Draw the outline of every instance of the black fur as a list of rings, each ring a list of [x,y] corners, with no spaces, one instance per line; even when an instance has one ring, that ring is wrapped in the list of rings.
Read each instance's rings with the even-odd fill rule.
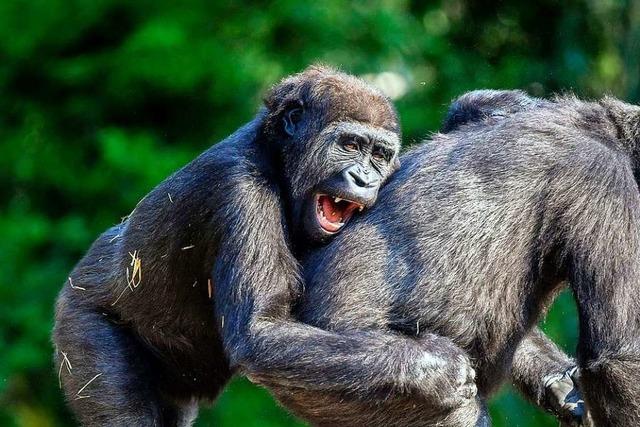
[[[389,101],[362,81],[327,68],[313,67],[276,85],[265,100],[265,109],[252,121],[164,181],[141,201],[128,218],[99,237],[73,271],[58,298],[54,336],[56,365],[67,400],[83,425],[189,425],[196,416],[198,400],[213,400],[236,370],[255,378],[274,374],[281,383],[301,388],[349,393],[361,396],[393,391],[422,393],[421,376],[426,375],[421,344],[381,332],[336,334],[298,323],[290,317],[290,306],[300,291],[299,266],[291,250],[322,242],[332,236],[316,223],[318,192],[350,200],[368,208],[374,203],[380,186],[398,166],[399,134],[397,116]],[[384,346],[392,348],[379,359],[371,358],[371,352]]]
[[[409,334],[433,349],[433,356],[426,382],[439,378],[439,370],[450,363],[460,367],[461,350],[472,358],[470,363],[477,371],[478,401],[470,401],[451,411],[402,397],[378,402],[344,398],[341,394],[301,393],[290,387],[271,385],[276,394],[302,417],[324,424],[384,425],[469,425],[483,409],[482,403],[508,376],[513,362],[513,379],[522,382],[529,370],[564,369],[572,363],[562,358],[538,362],[548,344],[533,329],[557,291],[568,283],[576,298],[580,317],[579,362],[585,399],[598,426],[640,426],[640,193],[638,189],[638,146],[640,142],[640,108],[609,98],[593,103],[567,97],[538,108],[525,109],[495,122],[493,126],[470,125],[448,135],[442,135],[402,156],[403,167],[385,186],[375,207],[324,248],[310,254],[304,264],[307,288],[298,315],[307,323],[336,332],[353,334],[361,331]],[[369,355],[374,360],[389,350],[380,347]],[[539,386],[531,387],[525,383],[520,387],[534,396]]]
[[[518,347],[515,352],[511,374],[514,383],[526,397],[536,404],[557,416],[563,425],[572,427],[590,425],[590,420],[576,379],[579,371],[572,361],[564,354],[540,330],[533,330]],[[520,112],[551,105],[549,101],[531,97],[521,90],[476,90],[464,94],[452,103],[446,115],[442,128],[443,133],[451,132],[471,126],[484,126],[494,124],[498,121]]]

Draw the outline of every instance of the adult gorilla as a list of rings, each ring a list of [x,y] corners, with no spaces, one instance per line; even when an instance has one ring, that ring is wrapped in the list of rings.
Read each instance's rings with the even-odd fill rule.
[[[446,135],[436,134],[431,143],[421,145],[402,156],[403,167],[381,192],[379,202],[363,219],[353,223],[329,245],[309,255],[305,263],[307,289],[298,313],[302,321],[333,331],[388,331],[423,339],[445,336],[470,355],[477,371],[478,394],[486,399],[504,382],[515,360],[514,373],[537,365],[536,343],[542,338],[533,329],[556,293],[568,282],[579,306],[580,334],[578,350],[582,389],[597,426],[640,426],[640,195],[637,182],[640,141],[640,109],[609,98],[594,103],[565,98],[495,120],[495,126],[485,126],[484,119]],[[479,413],[475,403],[460,407],[454,416],[403,397],[376,401],[345,399],[344,395],[315,393],[287,387],[276,378],[264,379],[283,403],[316,424],[369,425],[469,425],[460,412]],[[446,350],[434,346],[433,369],[447,362]],[[529,333],[534,333],[525,346],[517,347]]]

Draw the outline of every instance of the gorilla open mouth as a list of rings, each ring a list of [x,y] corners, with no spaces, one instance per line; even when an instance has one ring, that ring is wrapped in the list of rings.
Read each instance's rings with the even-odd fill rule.
[[[334,197],[324,194],[320,194],[316,196],[316,217],[319,224],[323,230],[329,233],[335,233],[341,229],[349,220],[356,210],[361,211],[364,209],[364,205],[351,201],[342,199],[338,197]]]

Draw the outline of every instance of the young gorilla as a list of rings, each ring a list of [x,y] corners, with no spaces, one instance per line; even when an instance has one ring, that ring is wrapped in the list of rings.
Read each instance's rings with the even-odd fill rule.
[[[576,297],[580,318],[578,357],[585,399],[597,426],[640,426],[640,196],[637,181],[640,157],[640,108],[607,97],[598,102],[585,102],[570,98],[560,98],[498,119],[481,113],[479,122],[469,123],[446,135],[436,135],[431,143],[413,149],[402,157],[403,167],[385,186],[375,207],[326,246],[310,254],[303,264],[307,288],[297,312],[302,321],[336,332],[381,331],[401,333],[422,340],[449,340],[470,355],[478,374],[477,382],[480,401],[445,411],[436,399],[431,407],[402,396],[379,401],[346,399],[343,395],[293,389],[273,378],[269,385],[282,402],[303,417],[321,425],[414,426],[423,425],[472,426],[484,399],[494,393],[510,372],[517,386],[537,402],[559,395],[558,382],[545,390],[539,374],[553,380],[553,372],[567,371],[573,364],[534,328],[557,292],[568,284]],[[450,346],[430,359],[435,369],[460,356]],[[568,375],[561,383],[572,384]]]
[[[188,425],[196,415],[198,400],[214,398],[237,369],[255,379],[268,372],[293,387],[365,396],[393,391],[427,401],[433,391],[424,385],[426,351],[418,341],[384,333],[335,334],[295,322],[290,316],[291,305],[300,291],[299,267],[291,249],[325,241],[338,232],[354,214],[374,204],[379,188],[398,166],[399,122],[390,101],[362,81],[327,68],[313,67],[274,86],[256,118],[164,181],[146,196],[126,220],[101,235],[74,269],[58,298],[54,336],[57,366],[67,400],[82,425]],[[452,402],[473,393],[472,373],[469,369],[451,391]],[[460,363],[453,363],[448,376],[461,371]]]

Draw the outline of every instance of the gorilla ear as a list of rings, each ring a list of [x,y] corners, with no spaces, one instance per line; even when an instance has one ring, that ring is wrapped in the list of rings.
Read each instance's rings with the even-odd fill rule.
[[[284,131],[290,136],[292,136],[298,131],[300,120],[301,122],[304,112],[304,107],[300,101],[285,110],[283,118]]]

